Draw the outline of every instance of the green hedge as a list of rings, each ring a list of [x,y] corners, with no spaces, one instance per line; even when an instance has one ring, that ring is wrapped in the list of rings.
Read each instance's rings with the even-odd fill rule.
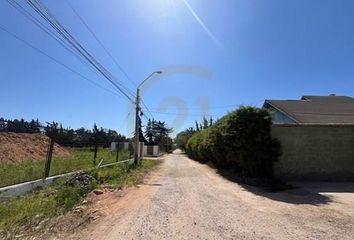
[[[273,162],[277,160],[280,154],[280,146],[279,142],[271,137],[271,118],[267,110],[253,107],[242,107],[237,110],[228,114],[215,123],[212,127],[194,134],[189,140],[186,146],[186,152],[192,158],[201,162],[212,161],[217,167],[224,168],[235,168],[241,171],[245,176],[252,177],[264,177],[269,178],[273,176]]]
[[[189,128],[181,132],[176,135],[175,142],[178,148],[183,149],[181,150],[186,151],[186,145],[188,141],[193,135],[196,131],[192,128]]]

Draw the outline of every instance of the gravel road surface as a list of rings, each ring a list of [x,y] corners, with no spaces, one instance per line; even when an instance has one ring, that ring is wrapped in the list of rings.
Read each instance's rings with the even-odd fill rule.
[[[274,193],[263,192],[256,188],[249,187],[245,188],[238,184],[225,179],[210,167],[191,160],[178,152],[167,156],[162,165],[137,189],[128,190],[123,197],[110,198],[102,200],[102,205],[106,214],[98,221],[68,238],[78,239],[220,239],[354,239],[354,190],[344,193],[325,194],[303,189],[298,189]]]

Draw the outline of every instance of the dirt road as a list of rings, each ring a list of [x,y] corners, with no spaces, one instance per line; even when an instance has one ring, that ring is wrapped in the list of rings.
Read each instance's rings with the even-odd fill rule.
[[[76,239],[237,239],[354,239],[354,208],[353,191],[342,199],[340,194],[322,194],[298,189],[279,193],[267,193],[261,192],[255,188],[244,188],[238,184],[225,179],[208,166],[195,162],[180,154],[172,154],[167,156],[160,169],[147,179],[146,183],[139,188],[128,191],[124,197],[101,200],[105,207],[106,216],[70,237]]]

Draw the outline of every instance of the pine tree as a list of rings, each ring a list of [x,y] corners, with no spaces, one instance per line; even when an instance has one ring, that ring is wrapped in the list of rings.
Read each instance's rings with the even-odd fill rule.
[[[209,127],[209,123],[206,117],[204,115],[203,120],[203,129],[207,129]]]
[[[5,119],[4,118],[0,118],[0,132],[5,132],[7,129],[7,123]]]
[[[144,135],[146,139],[148,144],[153,145],[154,145],[154,138],[153,125],[152,121],[153,121],[155,120],[148,119],[148,122],[146,126],[145,127]]]

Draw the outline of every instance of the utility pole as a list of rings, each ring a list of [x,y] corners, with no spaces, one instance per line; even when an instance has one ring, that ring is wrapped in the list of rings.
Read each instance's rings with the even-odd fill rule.
[[[136,96],[136,100],[135,123],[135,141],[134,158],[134,164],[137,165],[139,161],[139,130],[140,126],[139,116],[140,108],[139,103],[140,105],[139,86],[137,89]]]
[[[140,95],[139,97],[140,91],[139,87],[140,88],[142,84],[155,74],[162,74],[162,71],[156,71],[152,73],[138,85],[136,93],[136,98],[135,105],[136,103],[136,108],[135,115],[136,113],[135,120],[135,139],[134,159],[134,164],[136,165],[138,164],[140,159],[139,158],[139,137],[140,121],[139,117],[140,111]]]

